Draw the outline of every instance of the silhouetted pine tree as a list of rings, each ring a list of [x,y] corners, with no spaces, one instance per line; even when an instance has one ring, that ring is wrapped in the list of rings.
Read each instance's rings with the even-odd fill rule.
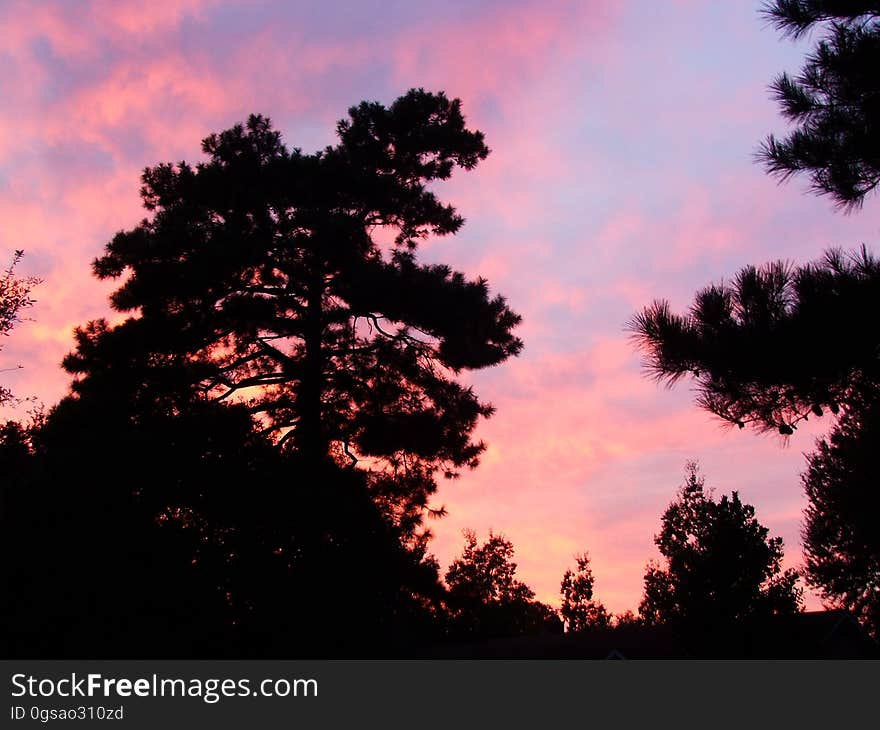
[[[780,261],[762,268],[746,267],[730,282],[711,285],[698,293],[688,313],[674,314],[666,301],[657,301],[631,320],[629,326],[645,356],[645,369],[657,379],[672,384],[687,376],[695,379],[698,405],[730,423],[790,435],[800,422],[827,410],[833,413],[860,396],[862,389],[880,381],[880,325],[869,314],[880,299],[880,263],[864,249],[857,256],[831,251],[822,260],[796,268]]]
[[[457,379],[459,372],[499,364],[523,346],[511,332],[520,320],[481,278],[471,280],[443,265],[421,265],[415,256],[420,239],[457,232],[463,219],[427,187],[460,167],[469,170],[489,153],[481,133],[466,129],[458,101],[418,89],[389,106],[363,102],[338,124],[339,143],[311,155],[285,148],[265,117],[205,139],[206,163],[163,164],[144,171],[142,197],[150,215],[132,230],[117,234],[93,266],[99,278],[124,278],[111,303],[130,317],[116,326],[100,319],[76,330],[76,348],[63,363],[75,377],[71,393],[31,431],[25,452],[12,430],[7,437],[9,460],[27,455],[29,465],[4,494],[12,508],[3,514],[3,542],[23,557],[4,565],[2,593],[16,655],[335,655],[395,653],[431,637],[444,592],[421,523],[438,476],[476,465],[484,446],[470,438],[477,421],[493,410]]]
[[[880,301],[880,263],[863,247],[860,253],[829,252],[821,261],[796,267],[781,262],[743,269],[730,283],[709,286],[698,293],[688,313],[674,314],[666,301],[657,300],[629,322],[652,375],[671,384],[689,375],[697,381],[697,404],[732,424],[791,435],[800,422],[827,412],[845,415],[810,460],[804,481],[810,501],[805,532],[809,580],[832,603],[847,607],[865,619],[873,613],[871,596],[876,593],[874,548],[860,536],[877,530],[865,526],[866,515],[875,515],[873,492],[863,486],[873,478],[863,455],[877,453],[878,437],[867,403],[873,402],[880,379],[880,330],[873,315]],[[768,171],[784,179],[803,172],[810,176],[814,193],[829,195],[842,209],[856,209],[880,181],[880,79],[874,69],[880,64],[880,6],[874,1],[778,0],[767,4],[762,12],[786,35],[797,38],[818,29],[822,34],[798,77],[780,75],[773,84],[774,94],[794,129],[784,140],[769,136],[758,155]]]
[[[266,118],[253,115],[246,124],[204,139],[205,163],[162,164],[144,171],[142,197],[151,217],[132,230],[116,235],[93,267],[100,278],[128,277],[111,298],[115,309],[135,315],[115,328],[97,321],[78,331],[78,350],[64,361],[69,372],[87,377],[133,358],[146,376],[142,386],[152,398],[233,400],[242,397],[263,428],[316,469],[324,462],[373,464],[370,486],[378,503],[408,532],[415,528],[437,486],[433,477],[475,465],[484,446],[469,438],[478,420],[493,410],[452,376],[462,371],[494,365],[519,352],[523,343],[510,332],[520,320],[499,296],[491,297],[485,279],[470,280],[446,266],[418,264],[415,251],[423,238],[455,233],[464,222],[451,205],[443,204],[427,185],[450,177],[455,167],[471,169],[489,153],[481,133],[466,129],[458,100],[415,89],[392,104],[362,103],[336,126],[340,143],[313,154],[287,149]]]
[[[797,77],[783,73],[773,82],[772,89],[785,118],[796,126],[783,140],[770,135],[760,149],[759,157],[768,171],[784,179],[803,172],[809,175],[813,192],[830,196],[840,208],[857,208],[880,181],[880,79],[876,71],[880,64],[880,4],[869,0],[776,0],[764,6],[763,13],[784,35],[799,38],[820,28],[821,35]]]

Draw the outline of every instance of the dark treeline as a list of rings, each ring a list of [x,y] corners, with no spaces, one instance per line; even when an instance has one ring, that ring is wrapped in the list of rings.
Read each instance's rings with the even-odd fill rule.
[[[502,535],[466,533],[463,552],[441,577],[426,518],[445,514],[436,499],[439,482],[477,466],[485,445],[473,437],[477,424],[494,410],[461,380],[464,373],[502,364],[524,347],[514,332],[521,319],[482,279],[418,260],[422,239],[456,234],[464,219],[433,192],[433,183],[477,166],[490,153],[481,132],[467,128],[458,99],[414,89],[390,105],[362,102],[337,124],[338,143],[311,154],[285,146],[267,118],[259,116],[203,140],[204,161],[147,167],[140,192],[148,217],[110,241],[92,267],[97,278],[119,281],[110,303],[124,319],[83,323],[62,366],[71,378],[70,392],[58,405],[0,428],[0,651],[15,657],[401,656],[511,636],[666,630],[686,656],[736,655],[743,630],[802,612],[799,572],[782,570],[782,547],[735,492],[715,499],[692,464],[654,539],[663,560],[647,564],[639,613],[610,614],[598,598],[587,552],[561,575],[559,613],[516,577],[513,544]],[[849,609],[872,631],[880,629],[880,546],[877,529],[878,331],[873,313],[880,291],[880,264],[864,247],[858,255],[833,252],[817,263],[745,267],[733,281],[701,290],[689,312],[680,315],[658,300],[630,322],[653,375],[670,382],[695,377],[699,405],[732,424],[792,436],[801,421],[830,412],[839,418],[807,462],[804,578],[834,606]],[[758,155],[773,175],[809,174],[814,188],[847,209],[856,209],[878,184],[876,62],[880,52],[880,12],[873,3],[779,0],[765,8],[768,17],[790,36],[825,29],[799,77],[779,76],[773,90],[795,129],[786,139],[767,138]],[[0,281],[0,335],[13,329],[36,281],[15,279],[11,266]]]

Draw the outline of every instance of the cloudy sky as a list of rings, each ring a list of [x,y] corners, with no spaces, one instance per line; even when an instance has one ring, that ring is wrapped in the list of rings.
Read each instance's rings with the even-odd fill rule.
[[[660,296],[683,310],[699,287],[735,273],[740,266],[780,258],[806,262],[830,246],[877,245],[877,201],[850,217],[834,212],[829,201],[806,195],[804,180],[779,186],[751,160],[764,134],[785,129],[766,88],[776,72],[798,69],[806,45],[781,40],[748,2],[493,0],[301,2],[187,0],[46,2],[0,1],[0,256],[25,249],[19,273],[39,276],[38,303],[5,344],[0,359],[5,384],[50,406],[65,392],[68,380],[59,367],[75,326],[107,313],[108,284],[91,279],[89,264],[116,230],[134,226],[143,215],[138,195],[140,169],[160,161],[200,160],[200,140],[257,112],[270,116],[288,144],[310,151],[334,142],[333,123],[362,98],[388,103],[415,86],[460,97],[470,126],[483,130],[492,153],[485,163],[437,188],[468,220],[457,237],[429,242],[421,255],[487,279],[523,317],[524,353],[512,363],[469,376],[479,394],[498,408],[479,433],[490,445],[479,469],[440,489],[450,516],[433,523],[435,551],[444,565],[462,548],[462,528],[505,533],[516,546],[519,574],[545,600],[558,604],[559,579],[579,551],[592,555],[598,597],[613,611],[636,608],[660,515],[682,481],[685,461],[699,460],[709,485],[722,492],[738,489],[772,533],[784,536],[789,566],[799,563],[803,454],[830,424],[827,419],[784,444],[777,438],[727,430],[693,406],[687,383],[669,391],[646,379],[623,326],[633,313]],[[21,417],[24,411],[6,408],[0,417]]]

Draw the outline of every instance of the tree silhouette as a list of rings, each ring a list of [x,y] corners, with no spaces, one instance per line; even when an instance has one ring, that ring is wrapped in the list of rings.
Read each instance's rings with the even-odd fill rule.
[[[796,587],[797,573],[791,570],[781,571],[782,538],[768,536],[768,530],[757,521],[754,508],[741,502],[737,491],[716,501],[704,488],[704,481],[695,463],[687,465],[687,479],[663,515],[661,531],[654,538],[666,564],[648,564],[645,576],[645,593],[639,608],[640,617],[650,624],[668,623],[682,627],[688,631],[715,630],[743,620],[778,613],[794,613],[801,608],[801,591]]]
[[[785,118],[796,126],[783,140],[770,135],[761,147],[758,156],[769,172],[783,179],[802,172],[810,175],[812,191],[830,196],[843,209],[857,208],[880,181],[880,83],[875,70],[880,64],[880,6],[869,0],[776,0],[764,6],[763,13],[785,36],[799,38],[819,28],[824,32],[806,59],[800,74],[796,78],[783,73],[773,81],[772,90]]]
[[[880,299],[880,263],[863,248],[860,253],[848,256],[832,250],[822,260],[796,268],[779,261],[759,269],[746,266],[731,282],[712,285],[698,292],[688,314],[673,314],[667,301],[656,301],[627,324],[646,357],[646,367],[656,378],[672,384],[686,376],[693,376],[697,385],[697,404],[728,422],[742,427],[749,423],[759,430],[775,430],[789,436],[800,422],[828,410],[837,414],[841,406],[859,398],[860,391],[868,384],[880,382],[880,364],[877,359],[880,332],[873,318],[864,317]]]
[[[388,655],[432,636],[432,603],[443,599],[436,565],[422,549],[403,548],[399,531],[380,514],[357,470],[338,470],[319,483],[299,478],[296,456],[279,451],[268,439],[254,432],[247,409],[208,402],[171,417],[142,412],[135,419],[122,399],[116,412],[106,401],[90,394],[62,400],[40,424],[27,428],[11,423],[0,436],[0,547],[9,558],[0,563],[0,608],[5,618],[0,635],[0,646],[15,656],[291,656]]]
[[[266,118],[259,117],[203,141],[208,162],[165,164],[144,171],[142,197],[151,217],[114,237],[93,267],[99,278],[123,278],[111,304],[131,316],[117,326],[97,320],[76,330],[76,348],[63,363],[75,377],[68,395],[31,429],[9,427],[0,448],[0,466],[19,464],[3,482],[0,540],[5,553],[22,555],[0,570],[0,608],[8,621],[0,639],[15,655],[268,656],[392,655],[435,636],[445,593],[421,523],[438,476],[475,465],[484,445],[470,438],[477,421],[492,410],[456,379],[460,372],[500,363],[522,347],[511,331],[520,320],[481,278],[472,281],[444,266],[416,262],[419,239],[455,233],[463,219],[427,188],[459,168],[470,169],[488,154],[481,133],[466,130],[458,101],[418,90],[389,106],[361,103],[337,127],[340,143],[311,155],[285,148]]]
[[[795,268],[783,262],[743,268],[731,283],[708,286],[699,292],[688,314],[672,314],[668,302],[659,299],[627,323],[647,357],[646,366],[657,378],[672,383],[690,373],[697,379],[698,404],[730,423],[790,435],[798,423],[827,409],[835,413],[867,384],[877,382],[878,331],[864,313],[875,310],[878,299],[878,261],[863,248],[857,255],[830,250],[823,260]],[[800,125],[785,141],[770,136],[759,155],[770,172],[786,177],[806,170],[812,176],[814,192],[831,195],[844,208],[857,207],[878,182],[880,90],[874,69],[880,59],[880,12],[875,3],[822,0],[777,0],[764,6],[763,13],[784,33],[797,38],[820,26],[826,29],[798,79],[782,74],[773,85],[784,116]]]
[[[880,390],[876,387],[861,393],[860,399],[849,406],[828,438],[820,441],[815,452],[807,457],[808,467],[802,478],[809,502],[805,514],[803,537],[806,561],[805,574],[808,583],[821,591],[823,598],[834,606],[846,608],[862,620],[875,636],[880,636],[880,534],[877,529],[877,515],[880,510],[880,493],[877,488],[878,461],[877,457],[880,440]]]
[[[186,453],[133,448],[125,439],[145,433],[105,429],[100,423],[77,417],[76,428],[64,427],[70,410],[60,405],[48,420],[27,425],[8,423],[0,432],[0,548],[5,556],[0,565],[0,610],[5,618],[0,633],[0,650],[7,655],[23,657],[72,656],[154,656],[217,652],[204,641],[208,637],[221,644],[223,597],[210,576],[195,567],[198,538],[189,531],[158,531],[155,516],[145,509],[136,509],[137,494],[159,479],[173,480],[190,470]]]
[[[514,548],[511,542],[503,536],[490,532],[485,544],[479,545],[475,532],[464,530],[465,546],[460,557],[451,563],[445,575],[448,592],[447,602],[450,608],[453,636],[457,638],[480,638],[537,633],[556,615],[552,608],[534,600],[535,594],[531,588],[515,578],[517,564],[513,562]]]
[[[523,343],[510,332],[521,321],[500,296],[491,297],[485,278],[470,279],[446,266],[418,264],[415,253],[421,239],[455,233],[464,222],[452,206],[442,203],[427,185],[450,177],[455,167],[471,169],[489,154],[481,132],[467,130],[458,100],[414,89],[388,107],[364,101],[337,125],[338,144],[310,155],[286,148],[267,118],[258,116],[202,142],[208,162],[158,165],[143,172],[142,199],[151,216],[133,229],[116,235],[93,267],[99,279],[127,277],[110,299],[115,309],[134,315],[115,328],[100,320],[77,331],[77,349],[63,363],[69,372],[86,379],[121,366],[137,373],[136,390],[152,402],[180,410],[195,399],[244,402],[264,432],[300,457],[301,469],[317,475],[328,463],[370,468],[369,487],[378,505],[409,534],[414,533],[436,487],[435,475],[454,476],[462,467],[474,467],[485,445],[470,438],[479,418],[491,415],[492,408],[454,378],[458,372],[492,366],[519,352]]]
[[[613,615],[613,624],[615,628],[630,627],[634,627],[642,625],[642,619],[631,610],[627,610],[622,613]]]
[[[0,274],[0,335],[7,336],[20,320],[20,311],[30,306],[35,302],[30,296],[31,289],[41,281],[34,277],[19,278],[14,275],[14,269],[23,256],[23,251],[17,249],[13,255],[12,261],[8,268]],[[12,392],[0,384],[0,405],[8,402],[14,398]]]
[[[863,487],[870,471],[865,456],[876,451],[878,433],[872,426],[872,406],[880,379],[877,356],[880,334],[871,315],[880,300],[880,265],[864,248],[858,253],[828,252],[821,261],[797,267],[782,262],[742,269],[732,282],[709,286],[698,293],[688,313],[674,314],[666,301],[655,301],[627,324],[646,356],[646,367],[654,376],[671,384],[688,375],[697,382],[697,403],[731,424],[790,436],[800,422],[824,413],[845,414],[830,436],[809,459],[804,481],[809,500],[804,531],[808,580],[833,603],[846,606],[876,626],[872,613],[872,567],[877,561],[871,541],[861,536],[877,531],[868,523],[876,512],[870,490]],[[825,30],[798,77],[778,76],[772,88],[785,116],[797,126],[785,140],[769,136],[758,155],[768,171],[784,179],[803,172],[811,176],[813,192],[828,195],[844,210],[856,209],[878,184],[880,97],[875,67],[880,59],[880,10],[875,3],[822,0],[775,0],[762,11],[785,34],[797,38],[819,27]]]
[[[594,627],[606,627],[610,625],[611,618],[602,603],[593,599],[594,589],[594,578],[591,568],[588,554],[584,553],[575,557],[577,567],[575,572],[569,569],[565,571],[561,584],[560,591],[563,598],[560,613],[567,626],[567,631],[582,631]]]

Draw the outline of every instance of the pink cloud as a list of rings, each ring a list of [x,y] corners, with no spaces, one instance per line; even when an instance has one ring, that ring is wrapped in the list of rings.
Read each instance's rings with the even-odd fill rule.
[[[219,0],[154,0],[148,10],[136,0],[95,0],[73,4],[55,0],[35,4],[19,0],[9,0],[3,12],[4,27],[3,46],[19,54],[25,53],[28,45],[36,39],[44,39],[50,43],[54,51],[63,57],[75,59],[94,58],[98,50],[98,39],[131,48],[132,43],[138,44],[158,34],[166,32],[177,27],[184,18],[201,18],[206,10],[219,4]],[[86,23],[89,30],[83,31]]]
[[[185,17],[201,18],[208,9],[220,4],[219,0],[160,0],[151,2],[148,11],[138,0],[92,0],[90,9],[93,16],[105,30],[115,34],[120,38],[141,37],[175,28]]]

